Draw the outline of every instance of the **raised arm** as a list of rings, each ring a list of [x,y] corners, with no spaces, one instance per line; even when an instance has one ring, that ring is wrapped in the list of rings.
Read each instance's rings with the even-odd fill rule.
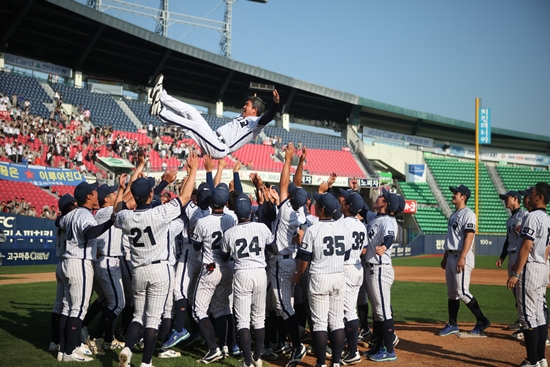
[[[273,101],[274,103],[266,113],[259,119],[258,124],[259,126],[263,126],[267,125],[270,121],[272,121],[275,116],[276,113],[279,105],[280,99],[279,95],[276,89],[274,89],[273,92]]]
[[[214,179],[214,187],[216,187],[221,181],[224,167],[225,168],[227,164],[228,163],[224,160],[226,159],[221,159],[219,160],[218,161],[218,171],[217,169],[216,175]]]
[[[209,186],[211,190],[214,190],[215,184],[214,185],[214,180],[212,176],[212,173],[214,165],[214,159],[213,161],[210,155],[206,155],[203,159],[204,166],[206,171],[206,181]]]
[[[241,163],[238,159],[237,162],[233,169],[233,176],[234,186],[234,190],[238,192],[243,193],[243,189],[239,174],[239,170],[241,169]]]
[[[196,175],[198,167],[198,163],[199,159],[194,151],[187,159],[187,164],[189,168],[189,174],[186,180],[180,193],[179,198],[182,204],[185,205],[190,199],[195,185]]]
[[[303,146],[302,151],[302,153],[300,157],[298,166],[295,173],[293,182],[297,187],[301,187],[302,185],[302,181],[303,165],[307,155],[307,151],[305,146]]]
[[[294,153],[294,147],[292,143],[288,143],[285,153],[285,161],[281,175],[279,185],[280,194],[279,192],[280,201],[283,202],[288,196],[288,187],[290,180],[290,169],[292,160]]]

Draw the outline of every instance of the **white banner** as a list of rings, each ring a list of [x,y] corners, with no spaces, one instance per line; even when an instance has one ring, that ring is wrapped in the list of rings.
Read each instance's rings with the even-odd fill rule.
[[[57,65],[32,59],[4,53],[4,59],[5,63],[20,67],[36,70],[49,74],[54,74],[70,78],[72,77],[72,69],[67,67]]]
[[[433,147],[433,139],[426,138],[420,137],[385,131],[367,127],[363,127],[363,136],[369,136],[381,139],[393,141],[397,141],[402,143],[406,143],[420,146]]]
[[[546,166],[550,166],[550,156],[546,156],[530,154],[503,153],[497,152],[480,152],[480,156],[481,160],[512,163],[528,165]],[[444,154],[466,158],[475,159],[475,149],[465,149],[461,147],[451,147],[450,152],[445,153],[439,148],[435,148],[435,153]]]

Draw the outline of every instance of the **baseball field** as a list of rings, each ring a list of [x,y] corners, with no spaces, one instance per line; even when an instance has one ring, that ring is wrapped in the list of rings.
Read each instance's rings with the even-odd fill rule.
[[[493,324],[486,332],[487,338],[459,338],[455,335],[440,337],[436,334],[445,324],[447,317],[447,301],[443,270],[438,267],[442,257],[432,256],[422,256],[413,258],[394,259],[396,279],[392,289],[392,303],[396,325],[396,332],[400,340],[396,350],[398,359],[393,366],[509,366],[519,364],[525,356],[524,345],[510,337],[511,332],[505,328],[516,320],[513,296],[504,285],[508,277],[504,269],[495,269],[495,257],[478,256],[472,278],[471,292],[476,296],[485,314]],[[60,364],[47,349],[50,339],[50,315],[55,293],[54,265],[27,267],[0,267],[0,366],[56,366]],[[203,356],[204,350],[199,347],[184,349],[174,348],[183,354],[182,358],[170,359],[152,358],[155,367],[196,366],[195,360]],[[118,366],[117,352],[108,350],[106,355],[89,362],[88,366]],[[459,316],[459,325],[463,331],[472,329],[475,319],[465,305],[461,305]],[[236,358],[229,358],[213,365],[235,366],[240,363]],[[309,353],[301,364],[305,366],[315,366],[315,358]],[[288,359],[282,357],[272,365],[283,367]],[[133,366],[138,366],[142,355],[134,353]],[[358,365],[375,364],[375,362],[364,360]],[[363,345],[360,350],[367,350]]]

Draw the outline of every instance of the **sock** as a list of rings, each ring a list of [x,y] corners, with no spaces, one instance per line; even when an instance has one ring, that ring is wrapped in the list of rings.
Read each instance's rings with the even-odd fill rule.
[[[161,323],[158,332],[158,339],[161,343],[161,344],[165,342],[168,335],[171,329],[172,319],[168,318],[161,319]]]
[[[383,343],[382,345],[386,347],[386,350],[390,353],[394,352],[393,343],[395,337],[394,334],[394,323],[393,319],[389,319],[391,320],[386,320],[381,322],[383,337]]]
[[[91,321],[102,311],[103,307],[101,303],[103,299],[98,298],[89,306],[88,310],[84,319],[82,322],[82,326],[84,326],[88,327]]]
[[[295,304],[294,307],[295,308],[295,312],[298,318],[298,321],[299,325],[305,328],[307,320],[307,316],[304,303]]]
[[[331,336],[332,358],[332,364],[338,363],[339,365],[341,356],[344,346],[345,333],[344,329],[338,329],[333,331],[332,330]],[[359,335],[357,333],[357,331],[355,335]]]
[[[285,322],[292,344],[295,349],[300,347],[301,345],[299,330],[298,318],[296,314],[294,314],[285,320]]]
[[[235,316],[232,314],[228,314],[230,315],[226,315],[227,321],[227,345],[230,347],[237,345],[237,340]]]
[[[66,326],[68,318],[68,316],[62,315],[60,315],[58,326],[59,344],[60,346],[59,351],[63,353],[65,353],[66,349]]]
[[[75,350],[76,346],[81,344],[81,335],[82,321],[78,318],[73,317],[69,317],[67,321],[66,327],[66,331],[67,329],[65,344],[66,342],[66,353],[71,354]]]
[[[275,323],[277,327],[277,338],[276,343],[283,343],[286,341],[287,337],[287,325],[285,321],[281,316],[277,316],[276,319]]]
[[[375,339],[376,343],[375,349],[378,350],[382,345],[383,347],[383,337],[382,326],[381,321],[375,321],[377,320],[373,321],[373,338]]]
[[[538,361],[538,356],[537,351],[538,347],[539,329],[534,327],[533,329],[523,330],[524,337],[527,354],[527,358],[532,365],[536,365]]]
[[[187,310],[188,315],[187,320],[188,318],[189,322],[190,329],[194,331],[199,330],[199,325],[194,318],[192,314],[192,307],[188,307]]]
[[[475,316],[477,321],[480,322],[485,322],[486,319],[482,312],[476,299],[472,298],[470,302],[466,305],[474,315]]]
[[[265,320],[265,333],[267,336],[264,340],[264,347],[267,348],[271,348],[270,344],[271,340],[277,341],[276,340],[276,327],[274,327],[273,322],[271,315],[271,312],[269,312]]]
[[[60,314],[54,313],[52,311],[51,316],[51,333],[52,331],[51,339],[55,344],[59,344],[60,335],[59,330],[59,326]]]
[[[176,301],[175,308],[174,328],[177,332],[181,332],[183,329],[185,324],[187,313],[188,302],[186,298]]]
[[[537,353],[537,361],[542,361],[540,360],[545,359],[545,355],[546,341],[548,337],[548,325],[544,325],[538,326],[538,332]]]
[[[158,336],[158,331],[153,328],[145,328],[144,335],[144,347],[142,359],[142,363],[146,363],[147,364],[151,363],[152,358]]]
[[[249,367],[252,363],[251,346],[251,334],[250,329],[246,328],[245,328],[238,330],[239,340],[239,345],[241,350],[243,354],[245,364]]]
[[[128,329],[129,326],[132,321],[133,317],[134,307],[130,305],[126,305],[122,311],[121,314],[121,323],[119,333],[125,335],[127,335]]]
[[[101,338],[107,329],[111,327],[112,322],[116,319],[117,315],[114,312],[107,308],[104,308],[101,317],[96,326],[95,330],[90,334],[90,338],[94,339]]]
[[[345,334],[347,339],[348,349],[350,355],[355,355],[357,351],[358,338],[359,320],[355,320],[349,321],[345,323]]]
[[[214,328],[209,318],[205,317],[199,321],[198,326],[203,338],[206,342],[207,346],[209,350],[215,350],[217,347],[215,336]]]
[[[143,331],[143,326],[139,323],[135,321],[131,322],[127,329],[127,332],[125,342],[125,346],[129,348],[131,350],[140,338]]]
[[[366,304],[357,305],[358,316],[360,321],[360,326],[362,330],[366,330],[369,328],[368,323],[368,316],[369,308],[368,303],[364,303]]]
[[[448,299],[448,306],[449,324],[453,326],[457,326],[457,317],[460,305],[460,300],[456,300]]]
[[[313,331],[313,342],[315,351],[315,355],[317,360],[317,365],[321,366],[325,365],[326,357],[326,348],[328,340],[328,332],[324,331]],[[335,355],[333,353],[333,358]]]
[[[217,318],[215,318],[214,322],[214,326],[216,334],[218,338],[218,344],[220,347],[225,346],[227,346],[227,340],[228,326],[226,314]]]
[[[104,336],[104,342],[108,343],[112,343],[114,340],[115,331],[117,324],[118,318],[118,314],[113,321],[112,321],[110,326],[107,329]]]
[[[257,360],[261,358],[261,356],[263,349],[266,331],[265,328],[261,328],[263,329],[254,329],[254,339],[255,347],[253,357],[254,360]]]

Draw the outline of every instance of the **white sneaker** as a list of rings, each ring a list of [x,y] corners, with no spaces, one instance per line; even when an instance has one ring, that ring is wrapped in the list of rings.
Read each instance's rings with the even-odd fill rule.
[[[86,339],[86,344],[92,353],[93,354],[101,355],[105,355],[105,351],[103,350],[102,345],[101,339],[92,339],[88,336],[87,341]]]
[[[159,96],[163,89],[163,84],[162,86],[163,80],[163,74],[159,74],[155,79],[153,87],[150,92],[150,96],[152,99],[154,95],[158,90]]]
[[[262,359],[253,360],[255,359],[253,357],[252,360],[252,365],[255,367],[263,367],[263,364]]]
[[[151,116],[158,116],[162,110],[162,104],[160,100],[160,91],[158,91],[153,94],[152,99],[152,104],[151,104],[149,112]]]
[[[140,365],[140,367],[154,367],[152,364],[152,362],[147,364],[148,363],[143,363],[143,361]]]
[[[82,343],[79,347],[76,348],[76,350],[79,354],[87,356],[91,356],[92,354],[92,353],[86,344]]]
[[[550,346],[550,339],[547,339],[546,342],[545,346],[546,344],[546,346]]]
[[[515,339],[522,340],[524,339],[524,335],[521,329],[511,334],[511,337]]]
[[[53,343],[55,342],[50,342],[48,350],[51,352],[57,352],[59,349],[59,344]]]
[[[171,349],[166,349],[168,350],[160,351],[159,350],[158,357],[161,358],[176,358],[181,356],[181,353],[173,350]]]
[[[62,359],[63,362],[88,362],[93,360],[93,358],[86,356],[84,356],[75,351],[74,350],[72,354],[68,354],[64,353]]]
[[[125,347],[125,343],[120,341],[119,342],[116,338],[110,343],[104,342],[102,346],[104,350],[108,350],[121,349]]]
[[[57,358],[56,356],[57,361],[61,361],[59,362],[63,361],[63,356],[65,354],[59,351],[57,353]]]
[[[121,351],[119,355],[119,367],[130,367],[131,357],[132,357],[132,353],[128,347],[124,347]]]
[[[542,367],[548,367],[547,359],[543,359],[539,361],[538,362],[539,366]]]
[[[88,328],[85,326],[84,325],[81,329],[81,341],[82,343],[86,343],[86,341],[89,336]]]

